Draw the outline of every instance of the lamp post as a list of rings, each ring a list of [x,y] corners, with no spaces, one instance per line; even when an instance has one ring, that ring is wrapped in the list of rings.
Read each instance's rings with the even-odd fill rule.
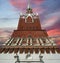
[[[43,56],[39,55],[40,61],[40,63],[44,63],[43,59],[42,61]]]
[[[26,56],[27,61],[28,59],[27,63],[31,63],[32,59],[32,57],[29,51],[27,55]]]
[[[20,63],[19,57],[16,53],[16,56],[13,57],[17,59],[15,62],[16,63]]]

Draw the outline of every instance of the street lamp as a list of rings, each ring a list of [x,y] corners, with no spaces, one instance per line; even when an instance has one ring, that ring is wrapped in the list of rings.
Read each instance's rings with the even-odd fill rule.
[[[29,52],[26,56],[26,59],[29,60],[30,59],[31,61],[32,57],[30,53]]]
[[[43,56],[39,55],[40,61],[40,63],[44,63],[43,59],[42,61]]]
[[[13,57],[17,59],[15,62],[16,63],[20,63],[19,57],[16,53],[16,56]]]

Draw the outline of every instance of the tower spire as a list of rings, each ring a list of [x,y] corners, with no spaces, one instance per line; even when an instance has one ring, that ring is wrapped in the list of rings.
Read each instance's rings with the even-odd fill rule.
[[[28,0],[28,10],[30,7],[30,0]]]
[[[32,13],[32,10],[30,4],[30,0],[28,0],[27,12],[28,13]]]

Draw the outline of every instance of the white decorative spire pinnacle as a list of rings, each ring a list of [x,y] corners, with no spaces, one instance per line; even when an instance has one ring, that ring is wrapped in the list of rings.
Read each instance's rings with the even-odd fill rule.
[[[30,0],[28,0],[28,8],[30,8]]]
[[[28,13],[33,13],[32,10],[31,6],[30,5],[30,0],[28,0],[27,12]]]

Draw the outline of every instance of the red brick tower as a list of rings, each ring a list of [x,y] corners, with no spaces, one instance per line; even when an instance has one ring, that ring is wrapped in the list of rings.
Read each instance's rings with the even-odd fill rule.
[[[44,30],[42,30],[39,17],[37,14],[34,14],[31,8],[28,8],[26,14],[20,15],[18,26],[17,30],[13,30],[15,31],[13,32],[12,37],[29,37],[30,36],[35,38],[36,36],[36,38],[39,37],[48,37],[48,35],[46,31]]]

